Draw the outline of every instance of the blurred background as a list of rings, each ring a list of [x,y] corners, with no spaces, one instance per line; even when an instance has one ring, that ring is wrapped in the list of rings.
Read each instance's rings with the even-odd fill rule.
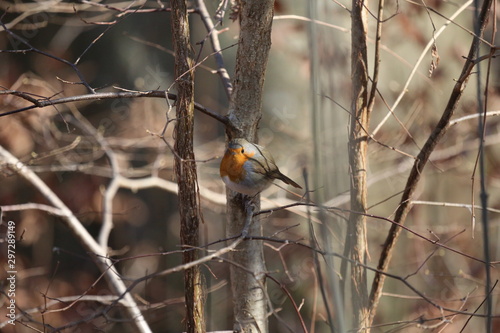
[[[330,206],[349,209],[349,175],[347,145],[351,92],[350,58],[350,2],[277,0],[258,142],[272,152],[282,172],[303,185],[305,169],[314,201]],[[89,93],[71,67],[39,52],[27,51],[31,47],[76,64],[88,84],[99,91],[141,90],[173,90],[174,75],[168,3],[159,1],[125,2],[8,1],[1,1],[0,60],[0,88],[26,92],[37,98],[56,98]],[[442,113],[470,48],[473,12],[472,2],[426,1],[426,3],[392,2],[385,5],[380,57],[379,93],[371,119],[368,170],[370,214],[392,218],[414,160]],[[173,155],[159,135],[165,130],[165,139],[173,146],[171,115],[166,101],[160,97],[79,102],[26,111],[0,118],[0,144],[36,172],[70,209],[93,236],[97,237],[102,221],[103,196],[113,176],[106,148],[117,159],[120,175],[136,179],[156,176],[173,183]],[[88,254],[58,216],[36,209],[15,209],[17,204],[49,202],[41,193],[2,162],[0,176],[0,204],[4,210],[0,236],[6,240],[7,221],[15,221],[17,234],[16,255],[17,280],[16,297],[18,312],[27,312],[14,327],[6,324],[7,242],[0,243],[3,294],[0,298],[1,332],[31,332],[75,323],[66,332],[128,332],[132,325],[122,321],[118,309],[91,321],[80,321],[105,307],[101,302],[84,301],[56,313],[79,295],[111,295],[108,285]],[[461,119],[477,112],[476,79],[473,75],[455,113],[453,125],[437,148],[425,170],[406,227],[477,259],[483,259],[481,213],[476,209],[476,224],[473,230],[471,203],[479,204],[479,175],[475,168],[479,146],[477,118]],[[113,200],[113,229],[109,238],[110,255],[118,261],[116,268],[128,281],[181,264],[176,190],[159,184],[157,188],[119,189]],[[474,312],[484,300],[485,274],[482,262],[448,251],[403,230],[390,269],[440,306]],[[484,318],[444,314],[394,278],[387,280],[372,332],[460,332],[484,331]],[[201,244],[216,242],[210,249],[223,248],[225,217],[225,190],[217,169],[225,147],[224,126],[211,118],[196,112],[195,146],[203,217]],[[265,241],[267,270],[291,293],[310,332],[330,332],[311,251],[299,246]],[[177,273],[141,282],[132,291],[154,332],[182,332],[184,328],[183,275]],[[229,102],[219,79],[205,27],[196,13],[190,14],[193,52],[204,63],[196,69],[196,102],[225,115]],[[499,235],[500,183],[499,119],[493,116],[487,118],[485,138],[486,181],[488,192],[490,248],[493,262],[500,259]],[[207,286],[207,329],[212,331],[232,328],[232,311],[227,262],[210,262],[202,267]],[[261,215],[266,237],[311,244],[306,209],[300,207]],[[320,246],[341,255],[344,250],[347,213],[319,214],[313,209],[312,223],[320,234]],[[277,315],[270,316],[270,332],[300,332],[298,315],[280,286],[268,281],[269,301]],[[226,68],[233,77],[239,23],[229,19],[229,9],[218,29]],[[367,219],[369,260],[366,264],[375,268],[390,222],[371,218]],[[493,60],[487,85],[487,111],[500,115],[498,60]],[[263,193],[263,209],[288,204],[301,198],[274,185]],[[0,96],[0,113],[28,107],[31,102],[3,92]],[[372,70],[377,7],[370,2],[368,25],[370,74]],[[344,308],[332,310],[350,325],[350,294],[324,285],[330,303],[335,292],[346,298]],[[322,275],[339,275],[339,258],[333,264],[323,266]],[[481,65],[482,90],[486,87],[487,61]],[[494,310],[498,310],[498,288],[493,289]],[[212,16],[219,3],[206,2]],[[492,268],[493,282],[500,278],[495,264]],[[9,34],[6,27],[30,45]],[[455,14],[454,22],[439,30]],[[491,28],[484,39],[492,41]],[[500,322],[495,320],[495,329],[500,331]]]

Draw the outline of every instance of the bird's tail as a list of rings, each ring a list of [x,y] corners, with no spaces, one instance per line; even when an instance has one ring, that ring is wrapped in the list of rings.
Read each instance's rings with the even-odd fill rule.
[[[293,180],[286,176],[281,173],[280,173],[278,177],[276,177],[285,183],[290,185],[296,188],[302,189],[302,187],[295,182]]]

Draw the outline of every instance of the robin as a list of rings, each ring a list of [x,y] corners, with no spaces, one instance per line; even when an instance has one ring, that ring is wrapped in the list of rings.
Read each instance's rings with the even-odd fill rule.
[[[220,166],[220,175],[226,186],[234,191],[251,196],[255,195],[270,186],[276,178],[296,188],[302,188],[301,186],[280,172],[271,154],[263,147],[241,138],[229,141],[228,147],[222,160]]]

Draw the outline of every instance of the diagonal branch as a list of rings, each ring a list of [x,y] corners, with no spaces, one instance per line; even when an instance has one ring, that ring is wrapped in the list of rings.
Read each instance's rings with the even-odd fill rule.
[[[0,157],[9,165],[21,176],[34,186],[54,207],[62,213],[61,217],[65,224],[73,234],[88,251],[93,254],[96,263],[102,272],[104,272],[110,284],[116,295],[121,295],[124,301],[127,303],[126,310],[129,316],[135,324],[138,332],[147,333],[151,331],[136,303],[123,282],[113,269],[109,269],[114,265],[107,256],[106,249],[100,246],[83,226],[82,224],[56,194],[31,170],[18,159],[0,145]]]
[[[383,247],[378,266],[379,272],[376,273],[372,286],[370,297],[370,322],[372,322],[376,313],[377,306],[381,296],[385,278],[380,272],[386,272],[391,259],[396,242],[401,230],[399,225],[405,222],[407,215],[411,208],[411,201],[424,168],[436,146],[446,132],[450,125],[450,121],[466,86],[467,81],[476,63],[476,59],[478,56],[478,46],[481,42],[481,37],[487,24],[492,0],[485,0],[478,21],[480,34],[474,37],[471,45],[470,50],[461,74],[454,87],[446,107],[439,121],[422,149],[418,155],[408,178],[406,186],[398,208],[395,215],[394,221],[398,223],[392,225]]]
[[[206,28],[208,32],[208,36],[212,45],[212,48],[214,52],[214,57],[218,68],[217,71],[222,81],[224,89],[228,98],[230,98],[233,89],[230,77],[225,67],[221,48],[216,27],[212,21],[209,14],[205,4],[204,0],[195,0],[196,10],[201,17],[202,21]],[[221,21],[217,22],[220,23]]]

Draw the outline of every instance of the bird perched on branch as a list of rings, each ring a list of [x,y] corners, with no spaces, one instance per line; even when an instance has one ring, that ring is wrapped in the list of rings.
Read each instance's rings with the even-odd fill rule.
[[[239,138],[229,142],[228,147],[222,160],[220,166],[220,175],[226,186],[234,191],[251,196],[255,195],[270,186],[276,178],[296,188],[302,188],[301,186],[280,172],[271,154],[263,147],[250,142],[245,139]]]

